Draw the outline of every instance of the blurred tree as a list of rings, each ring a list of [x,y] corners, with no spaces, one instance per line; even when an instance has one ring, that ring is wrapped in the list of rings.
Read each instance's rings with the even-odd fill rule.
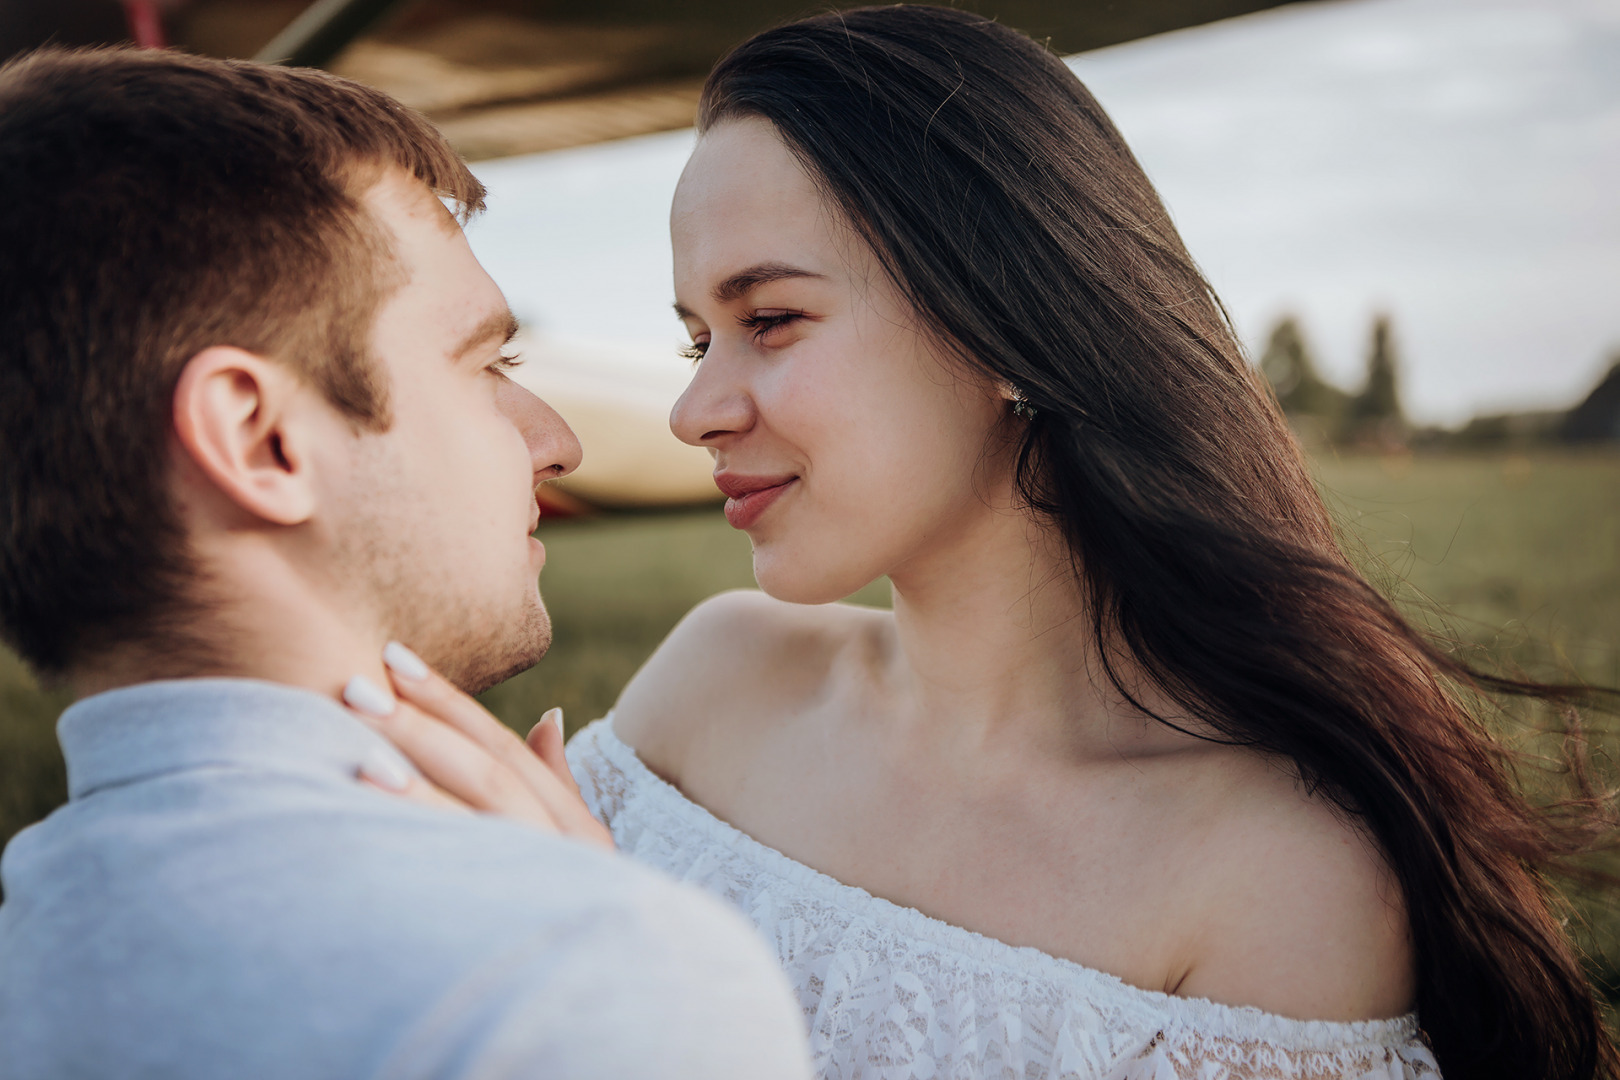
[[[1357,420],[1401,420],[1403,416],[1399,400],[1397,382],[1397,362],[1389,316],[1381,314],[1375,317],[1369,354],[1367,380],[1364,388],[1351,404],[1351,418]]]
[[[1562,424],[1561,435],[1566,440],[1575,442],[1620,440],[1620,353],[1616,353],[1608,373],[1582,402],[1569,411]]]
[[[1320,377],[1296,317],[1284,316],[1273,329],[1260,361],[1260,369],[1272,386],[1285,413],[1291,416],[1310,416],[1336,426],[1349,400],[1349,395]]]
[[[1398,381],[1398,361],[1389,315],[1379,314],[1374,318],[1369,352],[1367,377],[1363,389],[1350,401],[1340,438],[1350,444],[1383,449],[1397,448],[1405,445],[1408,429],[1399,400]]]

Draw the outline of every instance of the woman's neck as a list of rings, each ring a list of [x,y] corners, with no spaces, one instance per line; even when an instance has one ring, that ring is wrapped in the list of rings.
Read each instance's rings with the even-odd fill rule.
[[[978,755],[993,741],[1038,754],[1062,753],[1067,756],[1158,751],[1161,733],[1178,738],[1127,704],[1108,680],[1083,587],[1065,541],[1055,531],[1016,511],[990,511],[950,544],[931,551],[891,575],[899,652],[895,667],[899,713],[939,750]],[[1135,666],[1122,657],[1115,665],[1129,680]],[[1159,696],[1147,693],[1145,703],[1157,709]]]

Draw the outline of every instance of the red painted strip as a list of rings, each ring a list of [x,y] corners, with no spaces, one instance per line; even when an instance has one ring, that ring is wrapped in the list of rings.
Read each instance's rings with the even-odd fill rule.
[[[157,0],[122,0],[131,38],[142,48],[163,49],[168,45]]]

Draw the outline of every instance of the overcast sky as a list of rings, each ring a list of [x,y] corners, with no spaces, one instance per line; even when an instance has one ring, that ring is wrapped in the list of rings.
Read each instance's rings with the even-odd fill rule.
[[[1360,380],[1372,312],[1390,311],[1403,354],[1407,409],[1420,419],[1455,423],[1480,410],[1567,405],[1593,385],[1620,343],[1620,3],[1615,0],[1316,0],[1084,54],[1071,63],[1116,121],[1158,187],[1188,243],[1256,353],[1279,313],[1297,312],[1328,376],[1352,386]],[[521,316],[545,336],[619,354],[629,363],[665,368],[683,337],[671,313],[667,205],[693,137],[688,131],[478,165],[490,192],[490,211],[470,230],[474,246]]]

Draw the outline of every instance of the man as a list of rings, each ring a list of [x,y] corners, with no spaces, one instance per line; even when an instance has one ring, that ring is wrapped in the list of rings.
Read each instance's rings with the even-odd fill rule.
[[[800,1019],[773,961],[738,918],[705,898],[578,840],[489,817],[425,807],[359,782],[428,789],[381,736],[336,699],[390,715],[383,645],[398,638],[471,692],[534,664],[551,640],[536,580],[545,552],[532,538],[536,484],[574,469],[581,450],[560,417],[503,376],[513,319],[452,218],[481,208],[482,187],[425,121],[378,93],[327,75],[149,52],[35,53],[0,70],[0,631],[34,669],[80,696],[60,722],[72,800],[10,844],[0,868],[0,1077],[804,1077]],[[394,686],[420,663],[393,646]]]

